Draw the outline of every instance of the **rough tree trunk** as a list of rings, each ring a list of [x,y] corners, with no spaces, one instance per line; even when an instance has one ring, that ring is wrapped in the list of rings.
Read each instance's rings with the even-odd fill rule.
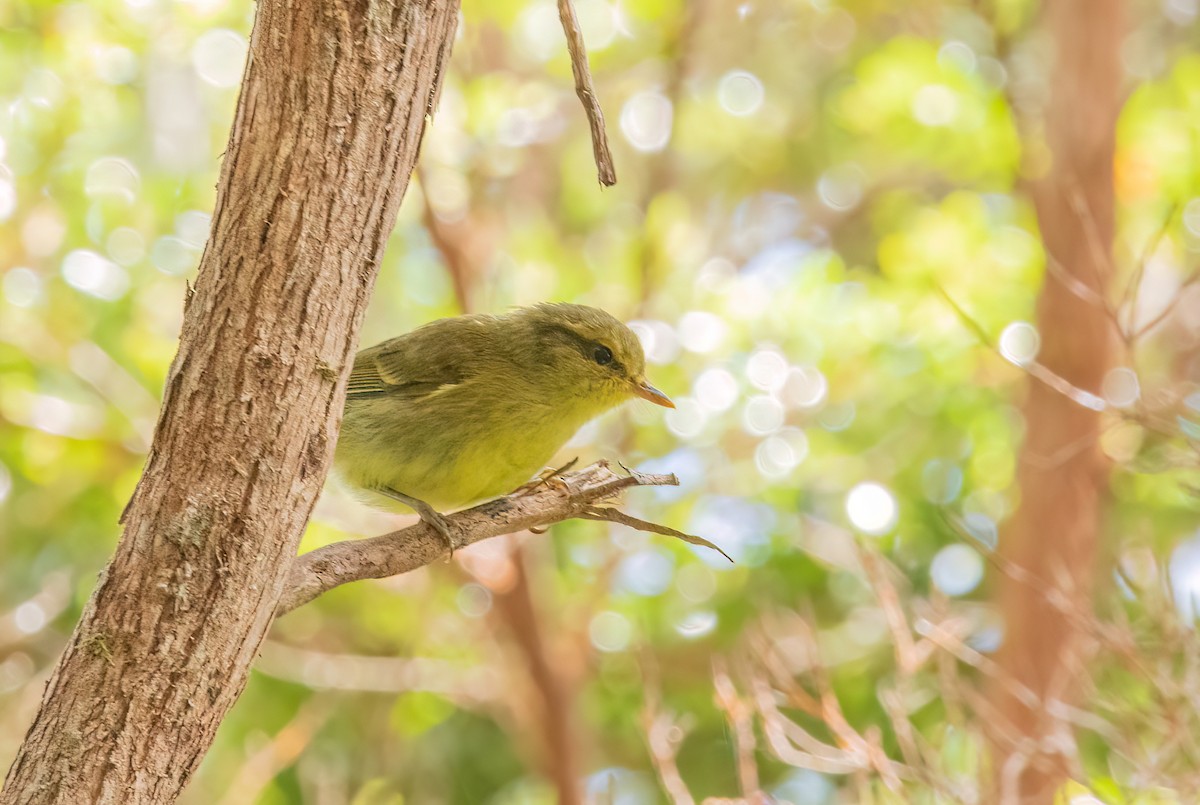
[[[1111,363],[1115,330],[1104,306],[1068,287],[1061,274],[1106,299],[1111,278],[1114,229],[1113,158],[1121,88],[1120,53],[1124,0],[1048,0],[1045,11],[1057,52],[1045,130],[1054,166],[1033,191],[1040,228],[1052,271],[1048,270],[1035,317],[1042,345],[1039,361],[1080,389],[1098,394]],[[1031,382],[1023,410],[1026,432],[1018,470],[1020,505],[1002,534],[1000,551],[1007,560],[1029,572],[1034,581],[1001,575],[997,597],[1006,621],[1006,639],[999,658],[1003,671],[1037,694],[1041,700],[1070,699],[1079,677],[1080,640],[1069,619],[1046,598],[1056,587],[1070,606],[1088,610],[1108,468],[1098,444],[1101,415],[1041,383]],[[1068,772],[1063,759],[1047,747],[1018,746],[1000,737],[996,773],[1002,802],[1048,803]],[[1028,708],[997,684],[991,696],[1004,719],[1025,740],[1037,742],[1059,728],[1043,707]]]
[[[204,754],[223,718],[242,690],[330,461],[358,328],[439,87],[456,26],[458,0],[260,0],[247,69],[222,170],[211,237],[186,308],[179,352],[171,369],[161,416],[145,472],[123,519],[124,535],[46,689],[44,701],[5,782],[0,803],[168,803],[175,799]]]

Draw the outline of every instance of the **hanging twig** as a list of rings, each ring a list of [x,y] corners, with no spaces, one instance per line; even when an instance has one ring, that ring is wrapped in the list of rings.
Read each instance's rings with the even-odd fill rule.
[[[582,32],[571,0],[558,0],[558,11],[566,37],[577,94],[584,107],[590,126],[594,157],[598,172],[598,181],[605,186],[614,186],[617,180],[611,152],[609,147],[603,114],[595,91]]]

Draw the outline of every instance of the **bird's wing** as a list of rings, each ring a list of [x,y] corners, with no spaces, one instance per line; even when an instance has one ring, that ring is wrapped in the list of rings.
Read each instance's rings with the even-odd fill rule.
[[[442,389],[455,386],[470,378],[478,370],[478,347],[474,332],[444,327],[444,322],[435,322],[409,333],[360,351],[356,357],[348,383],[348,401],[365,399],[387,395],[418,399]]]

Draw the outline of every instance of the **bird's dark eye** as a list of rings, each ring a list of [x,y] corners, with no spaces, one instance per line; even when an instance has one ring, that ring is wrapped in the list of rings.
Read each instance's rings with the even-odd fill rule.
[[[613,360],[613,354],[610,349],[602,345],[597,345],[593,351],[593,357],[597,364],[602,365],[609,365]]]

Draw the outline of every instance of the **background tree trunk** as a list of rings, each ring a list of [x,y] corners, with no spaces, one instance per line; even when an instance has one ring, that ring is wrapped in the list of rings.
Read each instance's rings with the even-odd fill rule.
[[[1040,363],[1078,388],[1098,395],[1111,362],[1116,331],[1107,309],[1096,300],[1106,299],[1113,271],[1114,207],[1113,167],[1116,123],[1121,103],[1120,47],[1123,28],[1123,0],[1050,0],[1046,5],[1047,20],[1057,53],[1045,126],[1053,163],[1049,174],[1032,188],[1049,267],[1037,308],[1036,325],[1041,337]],[[1071,698],[1080,663],[1080,637],[1067,614],[1048,600],[1056,589],[1070,608],[1087,611],[1101,522],[1102,499],[1107,485],[1107,463],[1098,446],[1102,415],[1042,383],[1031,382],[1023,409],[1026,431],[1018,467],[1020,505],[1003,532],[1000,547],[1003,557],[1026,572],[1030,578],[1005,574],[999,578],[998,600],[1005,619],[1006,639],[999,658],[1003,672],[1035,693],[1041,702]],[[992,695],[1006,725],[1021,739],[1001,738],[996,772],[1003,802],[1049,802],[1068,771],[1061,756],[1037,743],[1059,727],[1043,706],[1032,708],[1010,695],[1010,688],[996,684]],[[1096,297],[1085,298],[1067,284],[1086,286]]]
[[[206,752],[221,721],[238,696],[269,624],[308,516],[327,473],[342,408],[345,382],[382,252],[415,162],[426,118],[433,108],[457,22],[456,0],[330,0],[318,3],[260,0],[248,65],[221,176],[210,239],[190,298],[152,449],[141,481],[126,511],[124,535],[47,687],[40,710],[7,777],[0,803],[164,803],[173,801]]]

